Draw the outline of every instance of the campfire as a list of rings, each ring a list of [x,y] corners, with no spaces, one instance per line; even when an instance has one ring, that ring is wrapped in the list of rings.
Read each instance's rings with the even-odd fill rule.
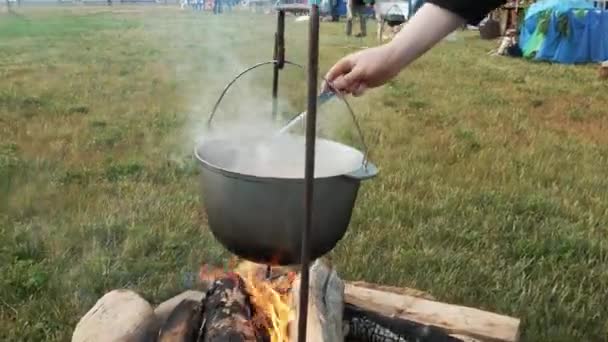
[[[198,291],[189,290],[158,305],[155,309],[136,293],[126,290],[114,290],[104,296],[82,317],[73,334],[72,342],[102,341],[203,342],[292,342],[297,341],[298,311],[300,276],[296,269],[285,267],[272,267],[269,273],[268,266],[241,261],[226,268],[203,266],[199,274]],[[429,295],[418,290],[366,283],[361,281],[350,282],[342,280],[330,262],[324,259],[317,259],[311,266],[306,341],[317,342],[443,342],[470,341],[514,342],[519,340],[519,319],[471,308],[439,302]]]
[[[233,261],[227,269],[203,265],[199,273],[200,282],[207,288],[205,297],[200,303],[201,308],[193,311],[202,316],[200,320],[189,320],[196,325],[185,329],[191,331],[181,331],[187,335],[192,335],[194,330],[198,331],[193,335],[199,335],[192,341],[206,341],[208,335],[218,336],[217,341],[231,340],[250,341],[287,342],[295,341],[297,318],[297,303],[299,283],[299,275],[296,270],[288,267],[272,267],[245,261],[237,264]],[[164,335],[174,336],[175,332],[172,323],[159,333],[162,341]],[[213,313],[218,310],[225,314],[217,316]]]
[[[293,284],[296,278],[296,273],[292,271],[283,272],[280,274],[273,274],[270,268],[265,269],[259,265],[247,262],[243,262],[236,271],[236,274],[241,276],[244,282],[246,292],[249,294],[254,314],[253,323],[255,328],[262,329],[262,334],[267,335],[271,342],[289,342],[289,325],[293,322],[295,315],[292,303],[292,290]]]
[[[330,263],[325,260],[317,260],[311,267],[311,276],[307,333],[307,341],[357,341],[361,342],[384,341],[388,342],[425,341],[517,341],[519,320],[472,309],[441,304],[434,310],[442,309],[446,312],[428,312],[430,306],[440,304],[430,300],[428,295],[411,289],[400,289],[357,282],[347,283],[340,279]],[[253,341],[292,342],[297,340],[297,308],[300,280],[299,274],[293,269],[286,267],[267,268],[267,266],[244,261],[230,269],[214,268],[207,265],[203,266],[200,273],[201,282],[208,289],[201,301],[184,301],[174,309],[159,331],[158,342],[189,341]],[[399,308],[399,302],[410,301],[418,304]]]

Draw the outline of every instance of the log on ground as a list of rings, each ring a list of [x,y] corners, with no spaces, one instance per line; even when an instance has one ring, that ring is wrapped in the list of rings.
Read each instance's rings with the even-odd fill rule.
[[[384,316],[380,313],[365,310],[350,304],[346,304],[344,308],[345,336],[345,342],[464,342],[461,339],[451,336],[445,331],[439,328],[418,323],[403,319]]]
[[[455,337],[471,339],[486,342],[517,342],[519,338],[520,320],[515,318],[467,307],[449,304],[412,296],[346,284],[345,289],[345,303],[369,313],[373,313],[378,317],[383,317],[397,320],[413,322],[437,329]]]

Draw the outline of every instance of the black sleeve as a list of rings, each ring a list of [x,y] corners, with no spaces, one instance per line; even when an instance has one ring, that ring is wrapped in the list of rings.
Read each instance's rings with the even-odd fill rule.
[[[427,3],[431,3],[439,7],[443,8],[460,16],[466,20],[470,24],[476,25],[492,11],[507,2],[504,0],[426,0]]]

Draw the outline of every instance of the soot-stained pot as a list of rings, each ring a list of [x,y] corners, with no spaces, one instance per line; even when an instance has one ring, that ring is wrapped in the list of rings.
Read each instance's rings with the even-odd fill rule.
[[[405,21],[405,16],[402,14],[388,14],[385,19],[385,21],[390,27],[394,27],[403,24]]]
[[[304,227],[304,168],[302,163],[304,154],[304,137],[289,137],[294,149],[286,148],[282,141],[274,151],[272,147],[265,153],[256,153],[256,141],[236,141],[225,139],[211,139],[198,145],[195,151],[195,155],[201,167],[201,193],[210,229],[217,240],[231,252],[243,258],[260,263],[283,265],[299,264],[300,260],[302,231]],[[348,228],[361,181],[374,177],[377,173],[376,167],[370,163],[364,163],[365,156],[359,151],[351,147],[332,141],[318,138],[316,146],[313,214],[310,241],[312,259],[318,258],[333,249],[342,238]]]

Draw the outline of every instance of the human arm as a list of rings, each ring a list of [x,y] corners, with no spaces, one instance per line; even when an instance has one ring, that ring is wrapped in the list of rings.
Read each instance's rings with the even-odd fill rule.
[[[325,77],[340,92],[360,95],[368,88],[378,87],[394,77],[403,69],[425,53],[450,33],[467,22],[475,23],[482,19],[487,13],[505,1],[502,0],[428,0],[416,13],[392,41],[384,45],[368,49],[346,56],[335,64],[330,70]]]

